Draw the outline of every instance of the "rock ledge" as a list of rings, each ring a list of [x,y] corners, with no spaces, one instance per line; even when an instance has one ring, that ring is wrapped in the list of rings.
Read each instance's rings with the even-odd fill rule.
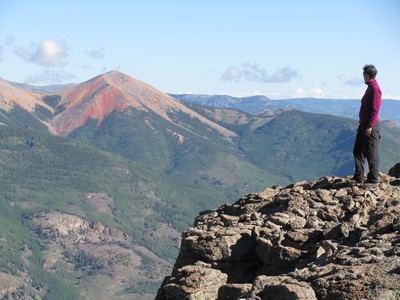
[[[156,299],[267,299],[271,300],[294,299],[312,300],[317,299],[400,299],[400,180],[381,173],[381,182],[374,186],[355,185],[349,178],[324,177],[314,182],[299,182],[286,187],[275,186],[257,194],[250,194],[233,204],[227,204],[214,211],[205,212],[196,218],[194,226],[183,234],[181,249],[171,276],[165,278]]]

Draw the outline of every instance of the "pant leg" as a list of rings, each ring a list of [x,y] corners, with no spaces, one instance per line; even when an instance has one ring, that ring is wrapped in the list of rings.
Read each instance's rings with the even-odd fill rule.
[[[367,176],[367,179],[371,181],[377,181],[379,176],[379,146],[381,138],[380,131],[380,124],[376,123],[373,128],[372,131],[371,135],[365,139],[365,152],[368,163],[369,168],[369,172]]]
[[[354,145],[353,152],[354,159],[355,163],[355,171],[354,178],[358,180],[363,180],[364,178],[364,164],[365,160],[364,151],[365,127],[365,124],[360,124],[358,127]]]

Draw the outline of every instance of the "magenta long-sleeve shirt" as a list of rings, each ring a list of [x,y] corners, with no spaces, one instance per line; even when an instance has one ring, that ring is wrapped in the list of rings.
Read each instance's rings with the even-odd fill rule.
[[[360,122],[365,122],[369,125],[367,126],[372,128],[376,122],[379,122],[379,118],[378,115],[380,110],[381,104],[381,97],[382,93],[377,81],[374,79],[366,83],[368,86],[363,97],[362,97],[360,110],[359,113],[359,118]]]

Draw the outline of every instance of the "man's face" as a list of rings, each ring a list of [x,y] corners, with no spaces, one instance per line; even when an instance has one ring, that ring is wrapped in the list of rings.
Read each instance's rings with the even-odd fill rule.
[[[364,81],[367,82],[369,82],[371,79],[367,73],[365,72],[363,72]]]

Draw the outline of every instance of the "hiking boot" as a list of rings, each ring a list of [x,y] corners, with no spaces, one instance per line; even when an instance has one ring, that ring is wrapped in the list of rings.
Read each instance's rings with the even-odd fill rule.
[[[369,180],[369,179],[365,181],[363,185],[364,188],[373,188],[377,186],[378,185],[378,181],[376,180]]]
[[[365,180],[363,179],[365,178],[354,177],[354,175],[351,179],[353,182],[354,180],[356,184],[363,184]]]
[[[365,181],[365,184],[372,185],[377,185],[378,184],[378,180],[374,180],[368,179]]]

